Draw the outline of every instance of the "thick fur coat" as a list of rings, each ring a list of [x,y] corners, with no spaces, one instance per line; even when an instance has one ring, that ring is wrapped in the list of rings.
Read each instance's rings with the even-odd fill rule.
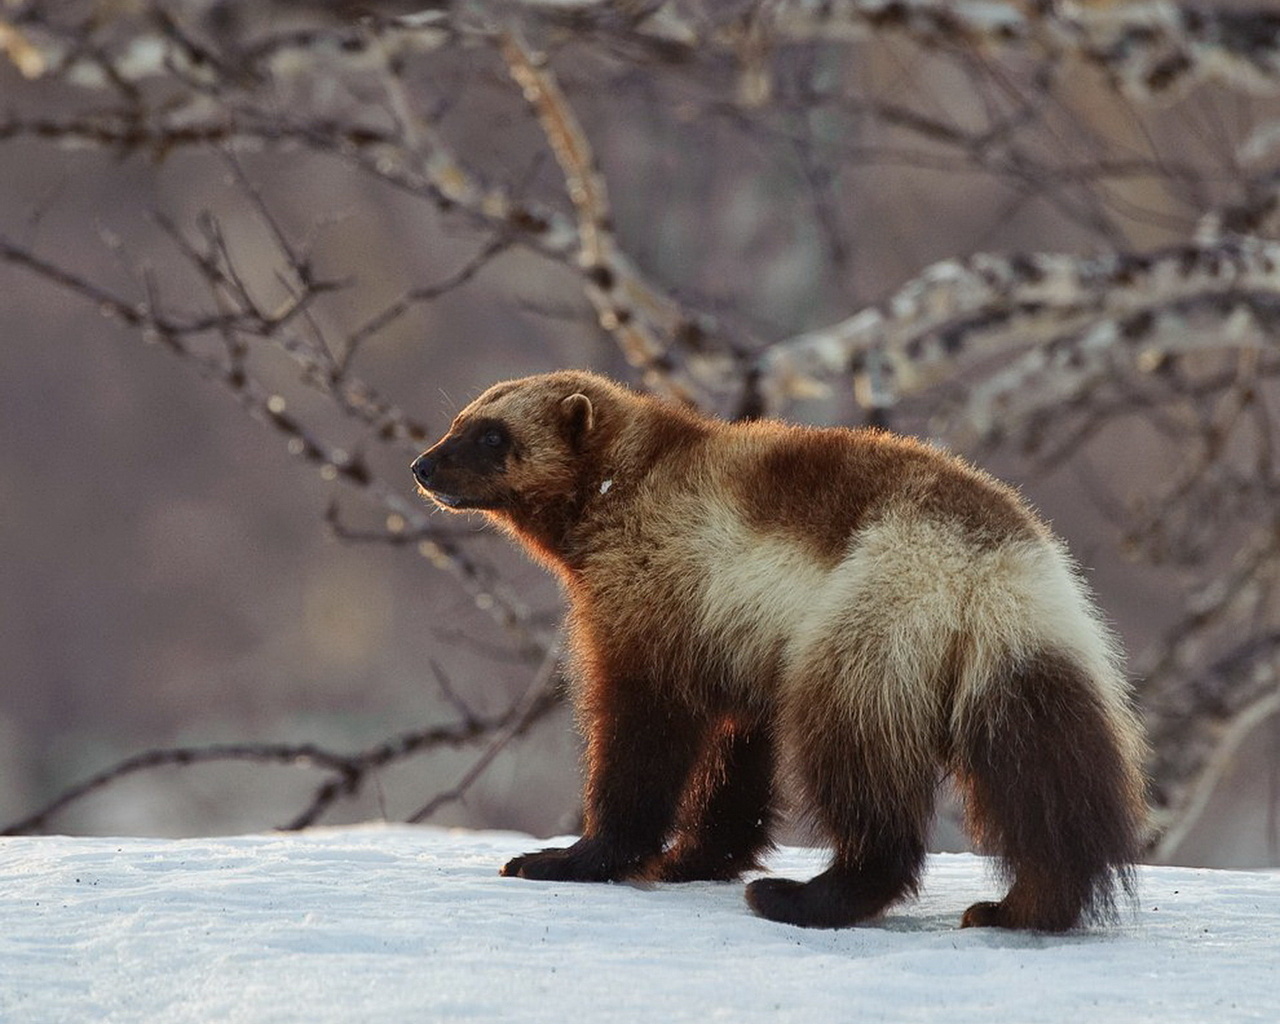
[[[803,926],[854,925],[916,890],[939,780],[951,773],[963,791],[974,839],[999,858],[1011,887],[1001,900],[970,906],[961,923],[1059,931],[1113,911],[1117,890],[1129,885],[1143,818],[1142,741],[1115,647],[1063,545],[1012,490],[960,460],[913,440],[882,432],[712,421],[584,372],[562,372],[497,384],[460,412],[447,435],[413,464],[420,488],[444,509],[479,511],[510,533],[558,576],[568,597],[576,708],[586,740],[585,835],[574,846],[517,856],[503,873],[529,878],[590,881],[730,879],[758,866],[774,823],[779,763],[793,770],[810,817],[835,847],[831,867],[807,883],[766,877],[748,885],[748,902],[762,916]]]

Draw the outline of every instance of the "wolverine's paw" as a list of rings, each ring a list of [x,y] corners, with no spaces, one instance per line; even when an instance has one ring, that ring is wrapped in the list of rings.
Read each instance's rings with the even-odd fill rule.
[[[697,881],[732,881],[738,879],[745,872],[758,869],[759,865],[754,858],[728,857],[697,851],[670,851],[645,872],[646,877],[656,881],[671,883],[681,883]]]
[[[746,889],[746,901],[756,913],[771,920],[810,928],[836,928],[852,926],[881,912],[893,894],[878,893],[858,883],[856,876],[843,869],[831,868],[807,882],[776,878],[765,878],[751,882]]]
[[[563,850],[551,849],[544,850],[520,855],[511,859],[500,868],[500,875],[507,877],[528,877],[523,874],[524,866],[531,862],[535,862],[540,859],[547,860],[549,855],[563,852]]]
[[[1025,900],[1020,901],[1013,893],[1000,902],[978,902],[969,907],[962,916],[960,927],[994,927],[1056,933],[1067,931],[1079,925],[1079,913],[1074,903],[1028,906]]]
[[[979,927],[1010,927],[1005,921],[1002,913],[1003,907],[1000,902],[985,901],[972,904],[962,915],[960,928]]]
[[[745,892],[746,900],[751,909],[761,916],[771,920],[802,926],[806,924],[803,903],[805,883],[781,878],[765,878],[748,883]]]
[[[541,880],[577,881],[582,880],[598,880],[583,878],[577,872],[577,868],[568,856],[572,848],[550,848],[518,856],[507,862],[501,869],[502,876]]]
[[[663,862],[645,876],[657,881],[667,883],[684,883],[702,881],[727,882],[737,880],[747,870],[751,870],[755,866],[739,867],[682,862]]]
[[[626,873],[603,845],[593,840],[584,838],[568,848],[551,848],[515,857],[504,865],[499,872],[504,876],[540,880],[586,882],[605,882],[625,877]]]

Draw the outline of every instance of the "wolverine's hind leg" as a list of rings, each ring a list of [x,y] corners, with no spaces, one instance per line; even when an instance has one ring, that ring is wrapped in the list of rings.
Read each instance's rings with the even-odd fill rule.
[[[883,733],[869,722],[832,705],[831,689],[795,695],[784,715],[788,737],[809,805],[820,827],[829,835],[836,850],[830,867],[807,883],[770,877],[753,882],[747,888],[747,901],[758,914],[770,919],[807,927],[845,927],[874,916],[896,901],[915,892],[924,863],[926,831],[931,814],[937,774],[929,758],[891,749]]]
[[[699,880],[729,880],[759,866],[757,857],[769,844],[773,821],[774,763],[772,738],[766,725],[730,718],[712,724],[704,753],[693,773],[683,797],[674,841],[647,873],[660,881],[679,882]]]
[[[877,915],[893,903],[915,892],[924,858],[924,842],[917,834],[875,835],[868,829],[857,842],[845,841],[839,844],[832,864],[828,869],[807,882],[778,878],[758,879],[747,886],[747,902],[758,914],[769,919],[804,927],[829,928],[847,927]]]
[[[1075,661],[1061,653],[1045,652],[1007,664],[972,707],[960,709],[957,736],[958,772],[967,793],[967,813],[977,842],[999,856],[1012,885],[1001,901],[975,904],[964,913],[961,926],[991,926],[1057,931],[1112,913],[1117,882],[1129,888],[1142,820],[1142,782],[1137,761],[1137,729],[1123,706],[1112,706]]]

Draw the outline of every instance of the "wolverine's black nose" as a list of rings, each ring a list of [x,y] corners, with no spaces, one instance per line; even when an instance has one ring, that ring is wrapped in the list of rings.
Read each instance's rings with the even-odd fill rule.
[[[416,481],[425,488],[430,488],[430,480],[436,466],[436,459],[424,453],[412,463],[411,470]]]

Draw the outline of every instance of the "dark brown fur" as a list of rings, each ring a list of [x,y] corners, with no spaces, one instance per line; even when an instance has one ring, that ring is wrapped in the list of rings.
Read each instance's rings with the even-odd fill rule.
[[[975,836],[1000,857],[1012,886],[1003,900],[970,907],[963,924],[1060,930],[1108,912],[1136,854],[1141,817],[1140,737],[1086,603],[1062,626],[1036,602],[1034,566],[1046,566],[1046,610],[1081,598],[1047,529],[1007,486],[918,442],[877,432],[719,423],[632,393],[588,373],[559,373],[499,385],[478,398],[413,468],[423,490],[445,508],[484,512],[558,575],[568,595],[576,712],[586,739],[585,836],[571,847],[517,856],[502,871],[527,878],[588,881],[730,879],[759,866],[775,817],[775,767],[781,756],[793,762],[809,813],[835,847],[831,868],[806,883],[764,878],[747,887],[749,904],[765,917],[807,926],[842,927],[873,916],[918,888],[939,776],[949,771],[961,779]],[[955,624],[988,606],[1009,622]],[[879,680],[876,667],[917,674]],[[860,586],[861,574],[882,582],[883,590]]]
[[[860,432],[875,443],[859,445],[832,445],[824,442],[833,431],[796,427],[780,433],[776,424],[764,423],[755,439],[746,427],[745,438],[756,442],[747,471],[734,479],[735,495],[745,518],[760,531],[781,530],[814,550],[815,557],[837,562],[847,548],[850,534],[889,501],[900,499],[905,490],[916,492],[921,509],[931,514],[960,515],[962,524],[979,544],[996,543],[1022,533],[1034,534],[1043,528],[1006,486],[960,462],[939,460],[937,451],[911,439],[873,430]],[[829,515],[832,507],[855,511],[851,517]]]

